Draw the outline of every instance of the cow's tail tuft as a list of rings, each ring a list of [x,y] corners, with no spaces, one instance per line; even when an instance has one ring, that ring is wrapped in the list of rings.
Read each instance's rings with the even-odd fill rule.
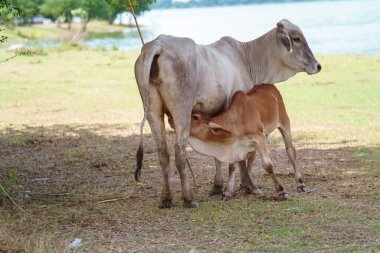
[[[134,174],[135,179],[136,181],[140,181],[139,178],[140,178],[142,165],[144,153],[143,146],[143,138],[144,136],[143,131],[146,119],[146,108],[147,106],[144,102],[144,117],[141,123],[140,128],[140,142],[136,155],[136,168]]]

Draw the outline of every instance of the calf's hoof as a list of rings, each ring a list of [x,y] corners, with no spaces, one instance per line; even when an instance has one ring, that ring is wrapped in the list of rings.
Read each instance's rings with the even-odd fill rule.
[[[223,194],[223,185],[214,185],[210,192],[210,196],[218,195]]]
[[[279,193],[279,199],[282,200],[289,200],[289,196],[287,192],[284,191],[284,192]]]
[[[194,208],[198,207],[199,203],[198,205],[197,201],[193,200],[184,200],[183,205],[185,208]]]
[[[262,191],[260,190],[262,189],[257,188],[253,190],[252,190],[251,194],[258,196],[263,196],[264,195]]]
[[[300,193],[307,192],[305,193],[310,192],[306,187],[307,186],[301,185],[297,187],[297,192]]]
[[[159,206],[159,208],[163,209],[166,208],[171,208],[172,206],[172,200],[171,198],[169,199],[161,200]]]

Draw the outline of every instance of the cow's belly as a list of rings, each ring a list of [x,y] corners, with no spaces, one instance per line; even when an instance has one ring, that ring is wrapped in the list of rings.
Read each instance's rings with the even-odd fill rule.
[[[193,111],[202,111],[212,115],[226,108],[232,95],[238,90],[247,91],[252,88],[251,82],[236,64],[234,59],[233,59],[214,48],[210,47],[202,47],[198,46],[197,77],[197,90],[194,102]]]
[[[230,100],[235,92],[239,90],[246,91],[252,87],[241,82],[235,80],[234,76],[231,77],[227,75],[222,77],[216,78],[208,78],[208,83],[202,82],[198,85],[199,89],[198,90],[197,95],[194,100],[193,111],[201,111],[206,113],[210,115],[214,115],[226,109],[230,102]],[[225,82],[221,82],[220,79],[225,80]]]
[[[201,111],[206,113],[209,115],[213,115],[225,109],[230,94],[228,94],[224,91],[221,91],[216,94],[214,92],[213,94],[208,92],[203,94],[205,95],[197,98],[196,99],[194,103],[193,110],[194,111]]]

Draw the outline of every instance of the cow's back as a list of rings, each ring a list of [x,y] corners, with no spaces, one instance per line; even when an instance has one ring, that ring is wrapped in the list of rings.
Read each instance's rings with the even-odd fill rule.
[[[160,89],[164,96],[169,93],[173,96],[181,96],[187,103],[193,103],[193,110],[206,112],[212,116],[224,109],[229,104],[229,100],[235,91],[240,90],[247,91],[252,85],[249,75],[241,58],[241,53],[238,48],[240,43],[232,38],[225,37],[209,45],[199,45],[189,38],[184,38],[167,35],[160,35],[154,40],[148,43],[143,47],[141,55],[151,55],[145,61],[141,61],[141,69],[148,65],[151,70],[149,77],[151,81],[162,84]]]

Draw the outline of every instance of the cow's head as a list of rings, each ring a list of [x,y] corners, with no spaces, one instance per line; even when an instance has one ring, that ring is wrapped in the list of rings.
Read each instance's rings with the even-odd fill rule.
[[[312,52],[309,47],[305,37],[299,27],[287,20],[284,19],[277,23],[277,36],[280,46],[281,50],[281,54],[283,62],[287,67],[297,72],[301,72],[305,71],[309,74],[314,74],[319,72],[322,68],[319,62],[315,58]]]
[[[201,112],[193,112],[192,114],[190,134],[191,135],[197,138],[205,140],[222,140],[231,136],[231,132],[225,129],[225,128],[214,122],[205,113]]]

